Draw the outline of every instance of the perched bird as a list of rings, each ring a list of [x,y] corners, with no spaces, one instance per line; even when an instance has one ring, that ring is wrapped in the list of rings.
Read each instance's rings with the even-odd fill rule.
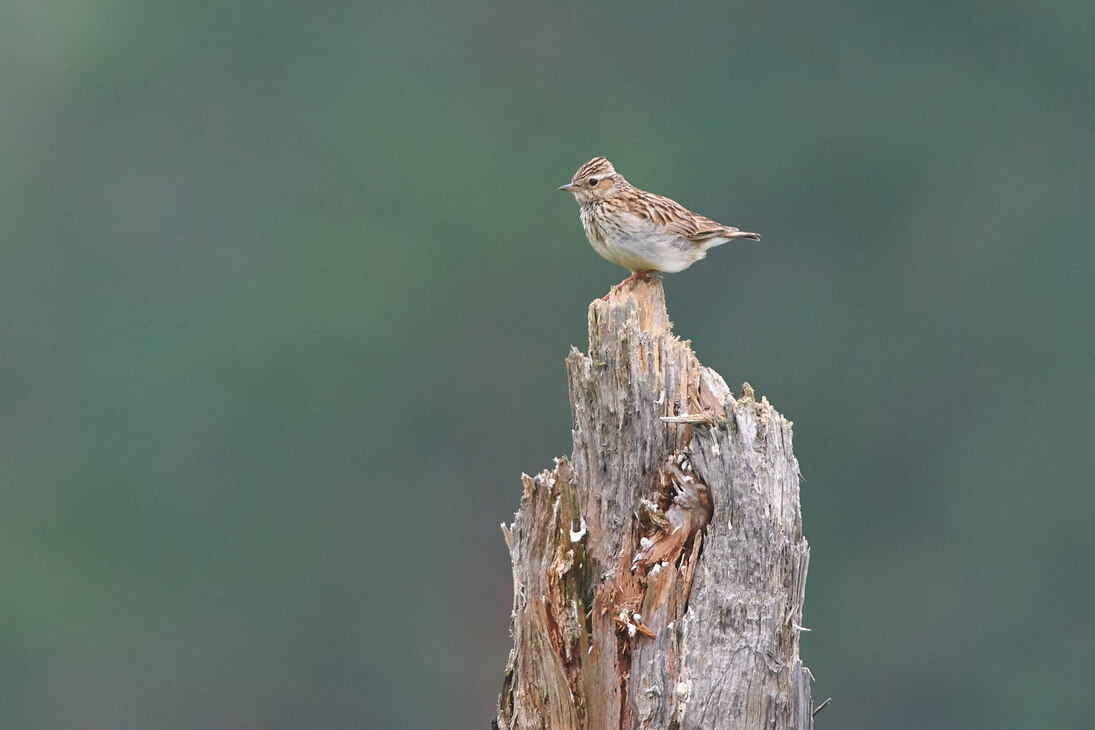
[[[707,250],[735,238],[760,239],[760,235],[724,225],[690,211],[671,199],[636,188],[625,180],[605,157],[595,157],[580,167],[569,183],[557,189],[573,193],[580,206],[580,216],[586,234],[594,250],[604,258],[628,269],[633,273],[620,284],[644,278],[651,272],[678,272],[705,257]]]

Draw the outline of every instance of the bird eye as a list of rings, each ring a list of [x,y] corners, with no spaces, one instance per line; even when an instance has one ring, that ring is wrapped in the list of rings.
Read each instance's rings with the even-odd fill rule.
[[[597,177],[591,177],[588,182],[591,187],[593,187],[597,185],[599,181]]]

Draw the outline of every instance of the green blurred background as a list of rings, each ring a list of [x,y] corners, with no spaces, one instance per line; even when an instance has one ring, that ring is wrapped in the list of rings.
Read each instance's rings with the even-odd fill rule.
[[[1093,562],[1095,230],[1095,5],[1089,2],[750,3],[428,2],[83,2],[72,0],[0,5],[0,593],[0,726],[15,728],[488,728],[509,648],[510,571],[499,525],[518,508],[521,471],[536,472],[570,449],[564,358],[571,343],[584,348],[586,306],[627,273],[591,252],[571,196],[555,191],[585,159],[603,153],[635,184],[671,196],[705,215],[764,234],[764,243],[729,245],[664,283],[676,329],[734,388],[746,379],[794,422],[811,559],[802,654],[816,677],[815,698],[833,697],[817,728],[1077,728],[1090,722]]]

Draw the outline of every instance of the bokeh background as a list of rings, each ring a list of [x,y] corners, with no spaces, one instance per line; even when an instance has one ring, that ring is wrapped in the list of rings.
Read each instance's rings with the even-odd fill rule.
[[[817,728],[1078,728],[1090,722],[1093,628],[1095,261],[1095,5],[1088,2],[745,3],[565,2],[193,2],[44,0],[0,5],[0,726],[15,728],[487,728],[510,646],[511,573],[499,526],[518,508],[520,472],[541,470],[570,448],[564,358],[571,344],[584,348],[586,305],[627,273],[595,256],[583,237],[572,197],[555,191],[585,159],[603,153],[632,181],[722,221],[764,233],[764,243],[726,246],[664,284],[677,331],[734,387],[747,380],[795,422],[807,537],[812,545],[802,655],[816,677],[815,700],[833,697]]]

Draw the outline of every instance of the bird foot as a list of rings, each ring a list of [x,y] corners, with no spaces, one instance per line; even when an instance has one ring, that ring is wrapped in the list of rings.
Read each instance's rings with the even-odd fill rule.
[[[609,293],[602,297],[602,301],[607,301],[611,295],[620,289],[629,284],[633,287],[638,281],[649,281],[651,277],[652,271],[642,271],[638,272],[634,272],[628,277],[610,289]]]

